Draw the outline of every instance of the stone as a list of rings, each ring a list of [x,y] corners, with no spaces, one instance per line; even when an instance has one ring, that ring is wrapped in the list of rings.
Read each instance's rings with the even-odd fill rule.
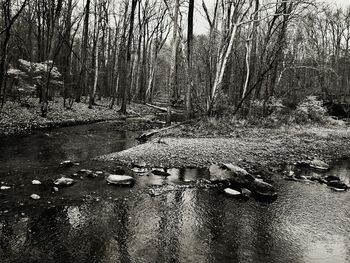
[[[346,184],[340,181],[336,180],[331,180],[333,181],[328,181],[327,184],[327,186],[339,189],[343,189],[345,190],[349,187]]]
[[[87,169],[82,169],[78,171],[78,174],[84,174],[89,175],[94,173],[90,170],[88,169]]]
[[[54,183],[57,186],[70,186],[74,184],[76,182],[73,179],[65,177],[61,177],[61,178],[55,180]]]
[[[166,176],[164,177],[170,176],[170,174],[164,171],[162,171],[157,169],[153,169],[151,173],[158,176]]]
[[[210,180],[214,182],[217,181],[223,181],[228,180],[237,184],[245,185],[249,184],[256,179],[255,178],[255,177],[251,175],[244,169],[232,164],[223,164],[219,166],[220,165],[212,164],[209,169],[210,175]]]
[[[97,171],[94,173],[98,176],[103,175],[105,173],[102,171]]]
[[[37,200],[41,198],[40,196],[36,194],[32,194],[30,197],[35,200]]]
[[[254,194],[265,197],[275,197],[277,196],[277,192],[274,187],[271,184],[261,181],[256,180],[252,182],[249,188]]]
[[[1,185],[0,190],[7,190],[11,188],[12,187],[6,186],[2,186]]]
[[[133,168],[134,167],[139,168],[145,168],[147,166],[146,162],[142,161],[138,161],[140,162],[132,163]]]
[[[329,175],[322,178],[328,182],[331,181],[340,181],[340,178],[337,176],[333,175]]]
[[[249,189],[245,188],[242,188],[241,192],[244,197],[249,198],[252,194],[252,193]]]
[[[226,194],[233,196],[240,196],[241,194],[240,192],[230,188],[225,188],[224,191]]]
[[[147,173],[149,170],[145,167],[141,168],[137,167],[133,167],[131,170],[135,173]]]
[[[320,160],[316,159],[312,160],[310,163],[310,167],[318,170],[327,170],[329,169],[329,165],[326,163]]]
[[[106,180],[109,184],[120,185],[129,186],[133,186],[135,181],[133,177],[125,175],[121,175],[111,174],[106,178]]]
[[[300,160],[302,161],[297,161],[296,164],[297,167],[305,168],[310,167],[310,161],[306,160]]]
[[[70,160],[67,160],[62,162],[59,164],[66,167],[70,167],[74,166],[74,162]]]
[[[41,185],[41,182],[38,180],[32,180],[32,185]]]

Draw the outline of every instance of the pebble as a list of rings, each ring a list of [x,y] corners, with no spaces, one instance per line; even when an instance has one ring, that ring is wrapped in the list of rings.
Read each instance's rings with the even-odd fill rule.
[[[32,180],[32,185],[41,185],[41,182],[38,180]]]
[[[37,200],[41,198],[40,196],[36,194],[32,194],[30,197],[35,200]]]

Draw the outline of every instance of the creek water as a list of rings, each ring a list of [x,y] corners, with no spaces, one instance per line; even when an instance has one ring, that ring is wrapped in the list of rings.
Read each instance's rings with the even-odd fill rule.
[[[11,186],[6,190],[0,190],[0,262],[272,262],[350,262],[350,192],[337,193],[320,184],[287,181],[276,178],[274,184],[279,191],[277,201],[270,203],[259,202],[253,199],[246,200],[230,198],[219,188],[175,187],[157,196],[150,196],[149,187],[170,186],[185,186],[208,175],[206,171],[199,169],[170,169],[170,177],[136,175],[136,184],[131,188],[108,186],[103,176],[91,179],[78,177],[75,185],[54,192],[52,182],[63,174],[68,176],[82,168],[97,170],[113,171],[115,164],[90,161],[95,156],[125,149],[136,144],[134,139],[138,133],[116,131],[113,124],[103,123],[56,129],[49,132],[40,132],[24,137],[0,139],[0,180],[2,186]],[[339,176],[349,183],[350,175],[350,161],[339,162],[329,173]],[[68,159],[79,161],[80,165],[69,168],[62,167],[58,163]],[[34,193],[42,197],[38,200],[33,200],[29,197]],[[31,185],[33,179],[41,180],[42,185]]]

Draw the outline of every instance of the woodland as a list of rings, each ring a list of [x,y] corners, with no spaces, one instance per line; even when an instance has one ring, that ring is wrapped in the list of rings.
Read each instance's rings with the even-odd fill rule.
[[[21,107],[41,107],[36,113],[44,118],[50,115],[50,104],[59,103],[61,109],[68,110],[80,109],[83,102],[90,109],[102,104],[109,109],[117,108],[123,114],[127,114],[127,105],[131,103],[144,104],[167,113],[166,122],[170,124],[172,111],[177,109],[187,120],[194,117],[227,115],[248,118],[266,118],[274,112],[294,112],[299,108],[323,114],[323,107],[334,115],[349,117],[350,79],[350,9],[340,8],[311,0],[288,0],[284,1],[258,0],[213,1],[175,0],[87,0],[83,1],[73,0],[1,0],[0,41],[0,96],[2,113],[6,111],[6,105],[11,104],[11,109]],[[195,32],[200,27],[200,33]]]

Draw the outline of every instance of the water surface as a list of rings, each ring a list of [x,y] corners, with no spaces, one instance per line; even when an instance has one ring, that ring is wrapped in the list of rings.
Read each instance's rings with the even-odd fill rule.
[[[202,188],[192,187],[194,182],[200,178],[208,176],[206,171],[194,169],[170,169],[171,177],[135,175],[137,184],[132,188],[123,188],[107,185],[103,177],[76,179],[78,184],[53,192],[52,181],[63,174],[67,176],[82,168],[97,170],[113,171],[115,165],[89,161],[96,156],[128,148],[135,144],[134,138],[138,133],[117,132],[110,123],[56,129],[48,133],[40,132],[27,137],[2,139],[0,147],[0,179],[4,185],[10,185],[12,189],[0,191],[0,262],[278,262],[350,262],[350,231],[349,192],[339,194],[320,184],[292,182],[276,178],[275,185],[279,191],[279,198],[273,203],[259,202],[253,199],[243,200],[228,197],[218,188]],[[337,175],[350,182],[350,161],[340,162],[330,173]],[[61,168],[59,162],[66,159],[78,160],[81,166]],[[149,189],[163,188],[171,190],[154,197],[149,194]],[[32,179],[39,179],[44,183],[39,186],[30,185]],[[28,197],[34,192],[41,196],[41,200],[33,200]]]

